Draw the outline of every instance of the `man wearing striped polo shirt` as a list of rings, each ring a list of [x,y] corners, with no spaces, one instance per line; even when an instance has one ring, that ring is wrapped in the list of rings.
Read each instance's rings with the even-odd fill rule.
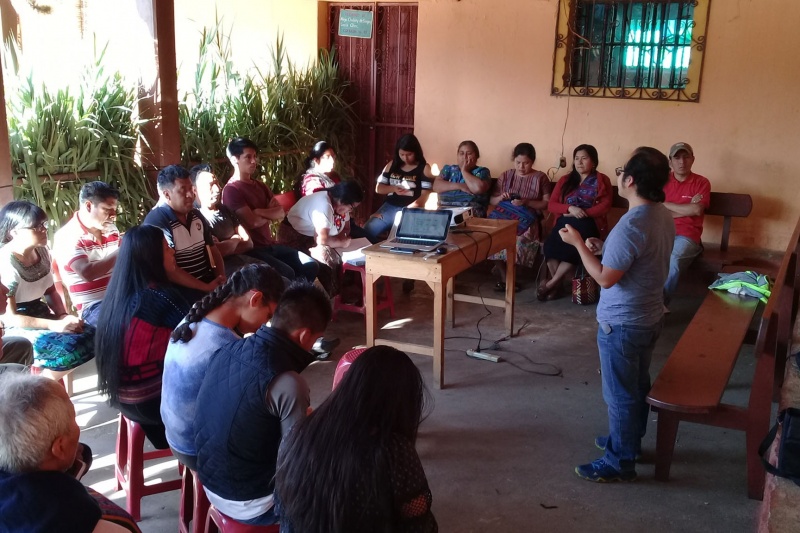
[[[167,273],[171,282],[190,289],[190,297],[198,299],[204,294],[210,292],[225,281],[223,258],[214,243],[209,226],[201,213],[193,207],[195,198],[188,170],[178,165],[170,165],[159,171],[157,184],[162,202],[146,216],[144,223],[159,227],[163,231],[168,243],[174,250],[177,267]]]
[[[95,181],[84,184],[79,193],[79,209],[67,223],[54,235],[54,256],[63,282],[66,286],[72,302],[85,322],[91,325],[95,325],[111,274],[115,264],[121,236],[115,224],[119,194],[116,189],[101,181]]]

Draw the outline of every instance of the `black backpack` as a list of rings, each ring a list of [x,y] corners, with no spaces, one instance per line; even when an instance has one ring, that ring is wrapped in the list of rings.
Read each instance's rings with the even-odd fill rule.
[[[788,408],[780,412],[777,422],[759,447],[759,454],[766,471],[774,475],[790,479],[800,487],[800,409]],[[764,455],[775,440],[779,425],[783,426],[778,454],[777,467],[771,465]]]

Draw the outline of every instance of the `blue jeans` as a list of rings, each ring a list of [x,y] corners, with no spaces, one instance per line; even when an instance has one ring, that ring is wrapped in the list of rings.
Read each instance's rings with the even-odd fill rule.
[[[696,257],[703,251],[703,246],[684,236],[676,236],[674,241],[673,250],[670,257],[669,274],[664,287],[664,300],[666,305],[668,305],[672,297],[676,292],[680,276],[691,264]]]
[[[312,258],[304,253],[287,246],[279,244],[272,245],[254,248],[246,254],[250,256],[265,262],[275,269],[285,278],[292,280],[298,277],[302,277],[311,283],[316,277],[319,270],[319,264]]]
[[[650,387],[649,369],[654,348],[662,327],[662,321],[654,326],[644,327],[599,323],[597,341],[601,366],[603,397],[608,407],[609,433],[604,459],[611,466],[621,472],[635,471],[635,458],[646,430],[648,411],[646,400]]]
[[[364,225],[363,229],[367,237],[371,242],[375,243],[380,241],[382,235],[390,230],[394,222],[396,214],[404,207],[392,205],[386,201],[368,220]]]

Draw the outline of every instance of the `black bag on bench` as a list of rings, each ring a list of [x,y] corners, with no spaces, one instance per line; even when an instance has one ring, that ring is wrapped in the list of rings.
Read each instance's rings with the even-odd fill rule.
[[[759,454],[766,471],[774,475],[790,479],[796,484],[800,486],[800,409],[788,408],[781,412],[775,425],[764,440],[759,448]],[[779,425],[783,426],[778,456],[777,467],[771,465],[765,455],[775,439]]]

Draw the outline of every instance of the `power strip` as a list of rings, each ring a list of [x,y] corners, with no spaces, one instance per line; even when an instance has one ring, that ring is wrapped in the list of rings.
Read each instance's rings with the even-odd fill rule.
[[[471,349],[466,351],[466,355],[473,358],[478,359],[484,360],[496,363],[500,362],[502,359],[497,356],[476,351]]]

